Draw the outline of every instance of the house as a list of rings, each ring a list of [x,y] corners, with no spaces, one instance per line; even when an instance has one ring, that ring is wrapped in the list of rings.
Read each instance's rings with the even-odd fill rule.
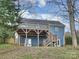
[[[18,44],[24,46],[30,46],[28,47],[35,46],[63,46],[65,44],[64,35],[64,28],[65,26],[61,23],[58,21],[43,20],[37,19],[27,19],[23,18],[23,20],[22,18],[19,24],[18,29],[16,31],[15,36],[15,40],[16,44]]]

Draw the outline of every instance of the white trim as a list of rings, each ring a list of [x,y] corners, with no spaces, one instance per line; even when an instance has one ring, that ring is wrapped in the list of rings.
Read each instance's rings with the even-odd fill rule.
[[[58,37],[57,42],[57,47],[60,47],[61,45],[60,39]]]
[[[19,37],[17,32],[15,32],[15,44],[19,43],[18,42],[18,39]]]

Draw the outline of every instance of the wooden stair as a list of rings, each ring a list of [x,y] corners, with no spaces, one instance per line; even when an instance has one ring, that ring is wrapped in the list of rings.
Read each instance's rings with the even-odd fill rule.
[[[44,46],[48,46],[52,44],[52,41],[48,40],[47,38],[45,41],[44,39]]]
[[[44,46],[53,46],[57,45],[57,36],[52,34],[53,33],[48,32],[47,39],[44,40]]]

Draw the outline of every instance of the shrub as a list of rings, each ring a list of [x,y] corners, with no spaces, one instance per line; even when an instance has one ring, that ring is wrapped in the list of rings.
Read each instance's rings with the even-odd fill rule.
[[[65,39],[66,45],[71,45],[72,43],[72,37],[70,36],[66,36]],[[77,42],[79,45],[79,36],[77,36]]]
[[[70,36],[66,36],[65,39],[66,45],[71,45],[72,43],[72,37]]]
[[[4,31],[1,31],[0,34],[0,43],[6,43],[6,41],[9,35]]]

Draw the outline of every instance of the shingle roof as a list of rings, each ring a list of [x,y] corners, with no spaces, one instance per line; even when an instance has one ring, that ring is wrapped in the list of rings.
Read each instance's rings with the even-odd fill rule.
[[[35,19],[29,19],[23,18],[19,21],[22,23],[31,23],[44,24],[56,24],[63,25],[63,26],[65,25],[58,21],[47,20]]]

